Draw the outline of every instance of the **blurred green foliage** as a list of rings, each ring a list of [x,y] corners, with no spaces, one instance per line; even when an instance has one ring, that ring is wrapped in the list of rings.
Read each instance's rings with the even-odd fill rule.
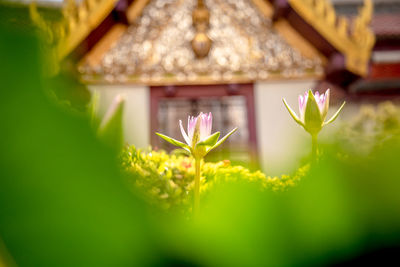
[[[135,187],[143,191],[150,202],[166,209],[170,208],[183,211],[191,209],[195,170],[194,167],[194,158],[178,154],[168,154],[164,151],[158,151],[152,150],[144,151],[137,149],[133,145],[125,147],[120,157],[122,167],[130,182]],[[229,160],[214,162],[202,162],[201,167],[201,172],[202,176],[200,184],[200,192],[203,195],[210,191],[216,184],[227,183],[248,183],[256,185],[259,190],[285,191],[289,188],[295,186],[307,172],[310,166],[301,167],[293,176],[283,175],[280,177],[268,177],[260,171],[253,172],[246,168],[241,166],[232,166]]]
[[[387,101],[374,105],[370,104],[361,106],[359,113],[349,120],[344,122],[342,126],[338,131],[337,138],[348,153],[368,154],[383,146],[386,143],[395,140],[400,141],[400,107],[389,101]]]
[[[35,34],[7,21],[0,21],[0,132],[0,237],[9,253],[18,266],[112,266],[141,265],[142,260],[149,256],[147,248],[149,238],[140,229],[146,228],[142,203],[130,193],[120,178],[114,153],[102,145],[96,138],[86,119],[69,112],[52,102],[41,71],[42,57]],[[0,17],[10,9],[0,6]]]
[[[77,113],[82,114],[86,113],[91,99],[91,94],[86,85],[84,85],[78,80],[77,74],[70,72],[67,70],[61,70],[57,75],[45,80],[46,86],[49,90],[49,94],[59,103],[67,109]]]

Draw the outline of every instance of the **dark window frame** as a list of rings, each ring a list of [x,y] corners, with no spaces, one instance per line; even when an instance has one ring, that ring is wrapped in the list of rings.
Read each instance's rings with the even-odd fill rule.
[[[244,84],[226,84],[204,85],[184,85],[162,86],[150,86],[150,139],[152,147],[159,147],[161,141],[159,137],[154,134],[159,130],[158,118],[159,104],[160,100],[168,98],[180,99],[196,99],[206,97],[217,97],[232,96],[236,95],[243,96],[246,100],[247,117],[249,136],[248,142],[250,150],[250,156],[253,161],[256,161],[257,157],[257,137],[255,115],[254,86],[250,83]]]

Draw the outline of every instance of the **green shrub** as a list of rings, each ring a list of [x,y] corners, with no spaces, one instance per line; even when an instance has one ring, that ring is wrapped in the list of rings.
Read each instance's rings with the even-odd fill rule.
[[[164,151],[156,151],[152,150],[144,151],[135,148],[133,145],[125,148],[121,155],[121,162],[124,173],[126,173],[129,181],[136,188],[140,190],[149,201],[166,209],[188,210],[186,209],[191,206],[192,191],[194,186],[194,159],[186,156],[172,153],[168,154]],[[214,163],[210,162],[202,163],[202,174],[200,191],[202,196],[215,185],[220,183],[239,182],[250,183],[258,185],[261,190],[284,191],[291,187],[295,186],[308,170],[308,165],[301,168],[292,176],[284,175],[280,177],[270,177],[259,171],[252,172],[248,169],[241,166],[234,166],[227,160]]]
[[[386,142],[399,141],[400,133],[400,107],[389,101],[385,101],[376,105],[363,105],[360,109],[359,113],[351,119],[343,124],[339,130],[337,136],[338,140],[342,143],[346,153],[369,154],[375,150],[381,148]]]

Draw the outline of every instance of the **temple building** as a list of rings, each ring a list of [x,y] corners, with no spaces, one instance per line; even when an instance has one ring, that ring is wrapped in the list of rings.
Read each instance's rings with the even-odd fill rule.
[[[282,104],[282,97],[286,98],[293,107],[297,107],[297,96],[308,89],[324,91],[330,87],[332,106],[343,100],[349,101],[344,114],[354,113],[361,101],[393,99],[400,91],[400,39],[399,24],[400,5],[389,1],[325,0],[94,0],[66,0],[61,5],[62,20],[56,23],[45,20],[36,5],[31,5],[30,12],[33,21],[52,37],[53,55],[62,64],[72,66],[77,71],[82,82],[95,94],[99,96],[100,113],[105,111],[116,95],[121,94],[126,98],[124,125],[126,142],[141,147],[153,146],[159,148],[171,148],[153,133],[157,131],[182,140],[178,124],[179,119],[186,125],[187,115],[196,115],[200,112],[212,112],[214,117],[213,131],[219,130],[224,134],[234,127],[240,128],[223,147],[232,160],[257,161],[267,173],[279,173],[290,170],[284,168],[305,155],[300,148],[307,148],[308,136],[292,120]]]

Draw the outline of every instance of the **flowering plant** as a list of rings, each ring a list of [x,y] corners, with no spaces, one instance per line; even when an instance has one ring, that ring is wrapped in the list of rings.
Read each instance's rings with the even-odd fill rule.
[[[337,118],[342,109],[345,104],[345,101],[333,116],[327,121],[325,121],[329,107],[330,91],[328,88],[325,93],[320,95],[319,92],[312,93],[312,89],[299,96],[299,105],[300,119],[296,114],[290,107],[287,103],[285,99],[283,99],[284,104],[292,117],[296,122],[304,128],[307,132],[311,134],[313,143],[313,154],[315,157],[317,150],[317,134],[321,131],[322,127],[331,123]]]
[[[202,158],[209,152],[220,145],[231,135],[238,129],[235,128],[222,138],[219,141],[220,132],[211,133],[212,127],[212,115],[210,111],[208,115],[201,112],[197,117],[191,116],[188,117],[188,124],[187,133],[185,132],[181,119],[179,122],[181,132],[186,144],[160,133],[155,133],[168,142],[184,149],[191,153],[195,160],[195,183],[194,206],[194,212],[197,213],[199,209],[199,201],[200,179],[200,166]]]

